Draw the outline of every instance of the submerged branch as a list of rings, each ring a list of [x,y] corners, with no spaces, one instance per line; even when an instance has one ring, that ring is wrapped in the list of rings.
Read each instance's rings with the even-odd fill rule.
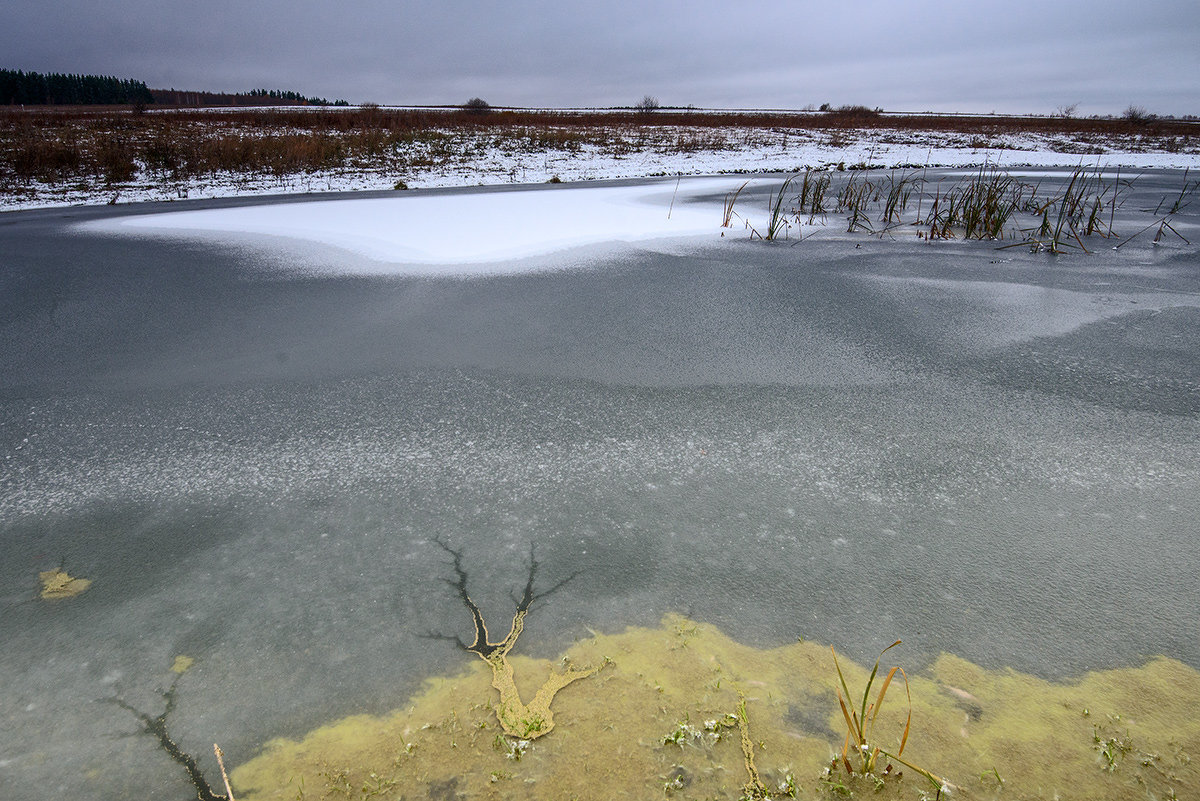
[[[530,548],[530,563],[527,581],[520,599],[513,598],[516,608],[508,635],[499,642],[491,642],[482,612],[471,598],[467,588],[468,575],[462,565],[462,553],[439,539],[434,539],[435,543],[451,556],[455,580],[445,579],[470,611],[475,629],[473,642],[469,646],[458,636],[430,633],[426,637],[454,642],[462,649],[476,654],[488,664],[493,674],[493,687],[501,694],[496,716],[506,734],[523,739],[534,739],[547,733],[553,728],[553,716],[550,706],[558,691],[576,681],[591,675],[602,668],[577,669],[569,667],[562,673],[552,673],[530,703],[526,704],[521,700],[507,656],[523,630],[524,618],[533,603],[549,596],[572,580],[578,573],[572,574],[541,593],[535,592],[535,582],[538,565],[532,544]]]
[[[163,710],[158,716],[153,717],[131,705],[119,696],[101,699],[104,702],[111,703],[131,713],[141,724],[143,732],[152,736],[158,741],[158,746],[174,761],[185,769],[191,782],[196,789],[198,801],[232,801],[233,797],[231,789],[228,796],[216,793],[203,774],[195,757],[183,751],[172,738],[167,728],[166,719],[175,707],[177,677],[168,690],[160,692],[166,702]],[[225,784],[228,790],[228,779]],[[222,772],[224,776],[224,768],[222,764]]]

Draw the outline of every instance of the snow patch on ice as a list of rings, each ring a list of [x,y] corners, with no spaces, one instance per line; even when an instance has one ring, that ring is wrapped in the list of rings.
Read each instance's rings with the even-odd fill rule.
[[[721,210],[718,202],[694,202],[697,195],[724,191],[741,183],[728,178],[692,179],[681,185],[674,180],[637,185],[577,188],[548,187],[508,192],[478,192],[271,204],[246,207],[158,213],[84,223],[83,227],[115,234],[152,237],[219,238],[232,234],[291,238],[345,249],[374,262],[361,264],[362,272],[493,272],[526,269],[518,263],[503,269],[496,264],[591,244],[713,234],[719,229]]]

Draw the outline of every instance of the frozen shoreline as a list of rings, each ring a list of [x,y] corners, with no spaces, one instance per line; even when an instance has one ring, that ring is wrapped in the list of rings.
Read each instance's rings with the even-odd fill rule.
[[[137,180],[111,187],[98,180],[64,186],[33,183],[27,195],[0,195],[0,211],[92,205],[327,192],[392,190],[400,184],[410,189],[532,184],[614,179],[782,172],[867,166],[887,168],[926,167],[966,168],[989,164],[1004,168],[1093,166],[1103,168],[1158,169],[1200,169],[1200,153],[1185,145],[1178,153],[1152,148],[1139,137],[1107,137],[1102,144],[1079,142],[1069,136],[1027,133],[970,137],[956,132],[874,129],[825,131],[726,128],[698,131],[679,129],[678,137],[692,136],[704,146],[680,152],[668,149],[661,140],[629,152],[585,144],[573,149],[548,146],[518,151],[487,133],[463,137],[457,144],[462,158],[415,169],[390,166],[386,161],[359,167],[283,175],[219,173],[205,178],[179,180],[140,173]]]

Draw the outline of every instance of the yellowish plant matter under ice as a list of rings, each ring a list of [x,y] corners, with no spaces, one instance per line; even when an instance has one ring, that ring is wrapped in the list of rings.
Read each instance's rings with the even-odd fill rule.
[[[39,572],[39,578],[42,584],[41,597],[48,600],[55,600],[68,598],[76,596],[88,589],[91,583],[91,579],[72,577],[67,572],[60,569]]]
[[[800,798],[821,798],[850,792],[870,798],[935,796],[928,780],[896,764],[878,796],[872,779],[827,769],[842,747],[844,723],[836,694],[839,680],[827,647],[806,641],[764,650],[737,643],[712,626],[668,616],[659,628],[631,628],[619,634],[599,634],[575,644],[565,657],[578,664],[610,664],[585,687],[556,699],[560,720],[553,736],[515,746],[497,720],[492,683],[496,673],[477,663],[458,675],[429,679],[406,708],[379,716],[358,715],[333,722],[295,740],[276,740],[230,775],[241,799],[350,798],[402,797],[570,799],[741,798],[747,788],[747,745],[763,789],[774,798],[794,791]],[[1095,672],[1061,684],[1009,670],[987,670],[950,654],[911,677],[912,724],[905,756],[947,778],[958,798],[1097,799],[1200,797],[1200,719],[1191,710],[1200,692],[1200,673],[1178,661],[1158,656],[1141,667]],[[509,655],[505,680],[519,693],[533,693],[555,668],[549,661]],[[899,704],[881,712],[877,731],[902,733],[908,711]],[[870,670],[842,659],[841,670],[852,686],[863,686]],[[750,727],[728,723],[739,714],[740,692],[753,719]]]

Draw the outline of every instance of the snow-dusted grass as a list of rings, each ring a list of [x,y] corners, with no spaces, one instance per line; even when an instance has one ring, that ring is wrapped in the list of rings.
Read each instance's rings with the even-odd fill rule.
[[[166,147],[163,164],[134,163],[131,175],[119,181],[96,173],[50,183],[31,180],[12,182],[0,194],[0,209],[276,194],[395,189],[533,183],[673,175],[704,175],[757,172],[797,172],[807,168],[926,166],[972,167],[987,163],[1004,167],[1027,166],[1174,167],[1200,167],[1200,150],[1193,141],[1118,132],[1076,134],[1033,132],[970,134],[956,131],[903,128],[791,128],[779,126],[622,125],[610,124],[430,128],[400,137],[361,131],[344,134],[355,146],[339,145],[338,132],[309,136],[295,126],[270,132],[248,128],[232,138],[215,123],[197,123],[197,133],[209,130],[225,159],[230,148],[251,150],[260,142],[276,160],[272,168],[220,169],[215,155],[183,170]]]

